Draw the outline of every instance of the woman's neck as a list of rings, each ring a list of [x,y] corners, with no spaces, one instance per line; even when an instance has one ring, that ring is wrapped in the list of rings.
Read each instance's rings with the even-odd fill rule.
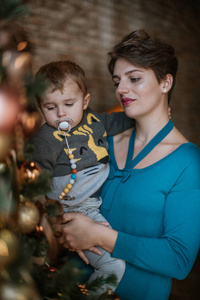
[[[162,116],[162,118],[155,117],[150,119],[144,118],[142,120],[140,119],[135,121],[136,131],[136,139],[142,143],[145,144],[149,142],[167,123],[169,120],[169,118],[167,114],[166,116]]]

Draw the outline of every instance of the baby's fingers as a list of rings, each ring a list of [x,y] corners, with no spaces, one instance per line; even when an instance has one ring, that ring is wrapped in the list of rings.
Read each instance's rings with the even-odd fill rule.
[[[98,255],[101,255],[102,253],[100,249],[96,247],[91,247],[88,249],[87,250],[94,253]]]
[[[76,250],[77,253],[82,260],[87,264],[89,264],[89,261],[82,250]]]

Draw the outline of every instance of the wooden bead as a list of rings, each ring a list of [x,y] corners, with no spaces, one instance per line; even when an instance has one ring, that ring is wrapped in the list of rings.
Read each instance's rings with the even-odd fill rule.
[[[74,156],[72,153],[72,150],[70,149],[68,144],[66,135],[65,135],[67,147],[68,147],[68,157],[70,161],[71,167],[71,178],[69,182],[61,193],[59,197],[60,200],[62,200],[66,195],[72,187],[75,182],[77,170],[76,167]]]
[[[67,186],[68,189],[71,189],[72,188],[72,184],[68,183]]]
[[[63,188],[65,189],[63,190],[66,195],[69,191],[70,190],[66,187],[67,188]]]

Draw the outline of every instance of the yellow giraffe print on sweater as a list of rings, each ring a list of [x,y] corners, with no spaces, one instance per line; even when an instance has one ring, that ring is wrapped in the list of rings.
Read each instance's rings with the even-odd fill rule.
[[[100,121],[94,114],[90,113],[88,113],[87,118],[87,124],[82,125],[75,130],[70,133],[66,133],[66,137],[69,138],[73,135],[80,136],[84,136],[88,138],[87,141],[87,145],[90,150],[95,154],[97,161],[99,161],[104,158],[108,156],[108,153],[105,147],[101,147],[101,146],[95,143],[94,134],[95,136],[94,130],[90,127],[95,119],[95,122],[100,122]],[[54,131],[53,136],[60,141],[62,141],[64,133],[62,133],[59,131]],[[82,157],[78,158],[76,156],[75,160],[76,162],[82,159]],[[73,153],[78,148],[73,148],[73,144],[71,149]],[[106,133],[105,131],[101,136],[105,138],[107,135]],[[65,153],[68,154],[68,149],[64,148]]]

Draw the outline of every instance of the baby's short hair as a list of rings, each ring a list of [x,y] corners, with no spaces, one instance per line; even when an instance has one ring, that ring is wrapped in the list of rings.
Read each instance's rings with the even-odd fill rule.
[[[84,70],[78,65],[74,62],[70,60],[62,60],[60,61],[54,61],[44,65],[38,70],[35,76],[35,82],[40,81],[42,76],[43,77],[47,84],[47,88],[52,86],[52,93],[56,90],[60,90],[62,93],[64,86],[64,84],[67,79],[72,80],[78,85],[84,96],[88,93],[87,92],[86,78]],[[37,103],[40,104],[41,100],[41,95],[37,93],[35,95]]]

